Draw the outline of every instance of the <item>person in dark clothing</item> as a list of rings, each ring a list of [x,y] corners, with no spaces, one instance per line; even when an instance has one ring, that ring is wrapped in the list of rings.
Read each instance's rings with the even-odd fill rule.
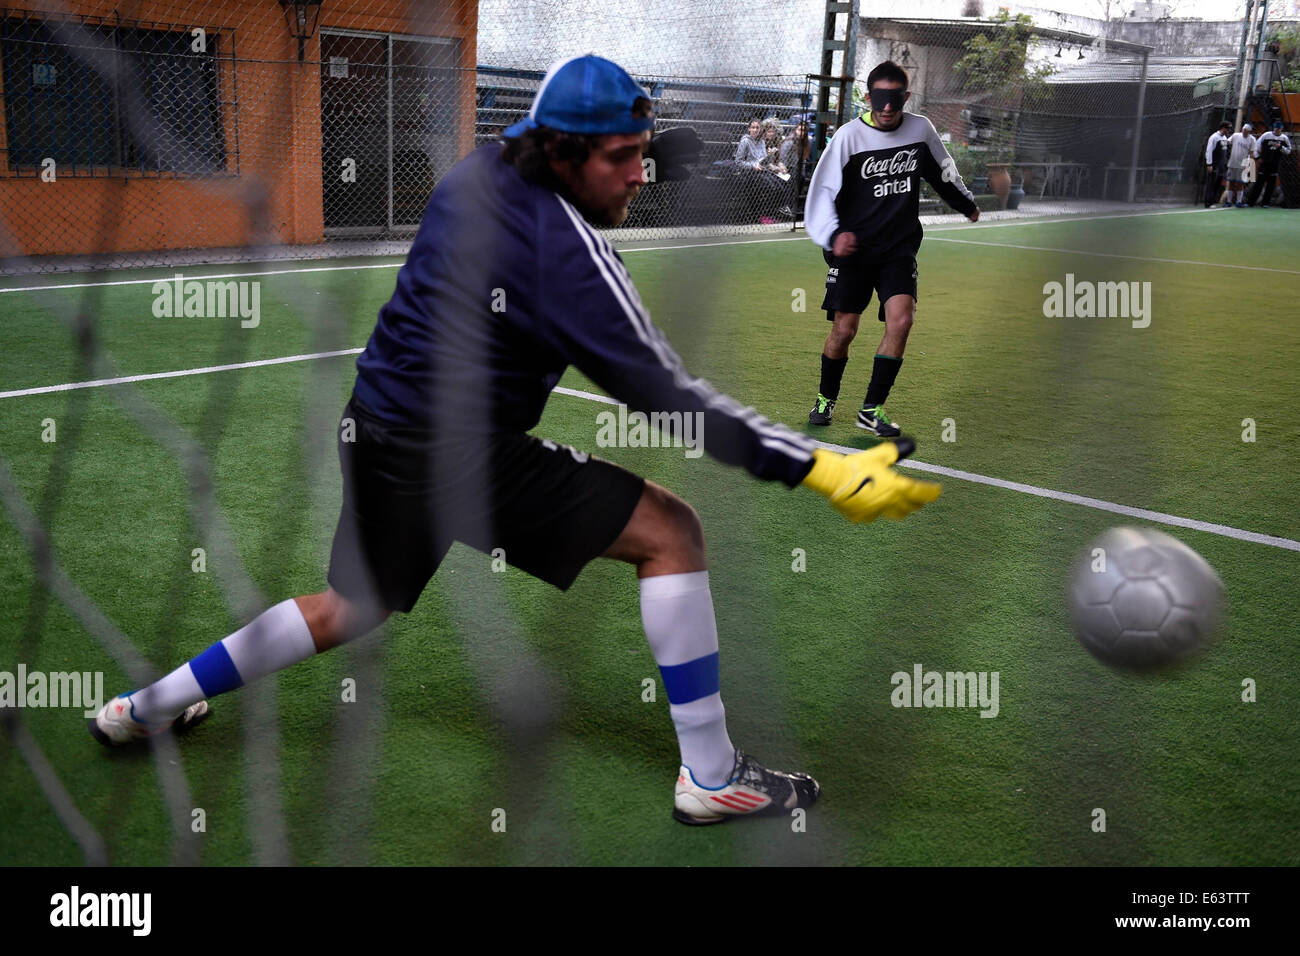
[[[939,485],[906,478],[890,467],[912,447],[900,441],[846,456],[822,448],[691,376],[645,309],[620,256],[593,225],[619,225],[644,182],[643,154],[657,161],[651,100],[628,74],[609,60],[586,55],[562,61],[545,76],[528,116],[460,161],[435,189],[396,285],[357,363],[357,379],[339,425],[343,498],[330,556],[327,591],[284,600],[152,685],[115,697],[90,720],[90,733],[107,746],[127,744],[205,717],[209,699],[364,635],[396,612],[410,612],[454,541],[465,543],[566,591],[589,562],[599,556],[636,566],[644,630],[664,682],[682,756],[674,791],[673,818],[693,826],[808,807],[821,791],[811,775],[770,770],[730,743],[719,688],[718,640],[700,520],[693,508],[666,488],[581,451],[530,435],[563,373],[571,364],[635,412],[652,413],[675,438],[689,415],[706,452],[763,480],[810,487],[853,522],[903,517],[939,495]]]
[[[1232,126],[1225,120],[1210,137],[1207,143],[1205,156],[1206,164],[1206,182],[1203,199],[1205,207],[1208,208],[1218,202],[1223,190],[1223,179],[1225,174],[1229,149],[1229,134]]]

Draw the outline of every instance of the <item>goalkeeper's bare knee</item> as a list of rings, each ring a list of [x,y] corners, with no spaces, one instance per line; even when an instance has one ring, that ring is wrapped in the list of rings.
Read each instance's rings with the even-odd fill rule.
[[[702,524],[696,511],[691,505],[661,486],[647,480],[642,496],[623,530],[604,556],[637,565],[640,576],[699,571],[707,568]]]
[[[307,623],[318,652],[322,652],[367,634],[385,621],[392,612],[374,605],[367,605],[351,600],[330,588],[317,594],[302,596],[295,599]]]

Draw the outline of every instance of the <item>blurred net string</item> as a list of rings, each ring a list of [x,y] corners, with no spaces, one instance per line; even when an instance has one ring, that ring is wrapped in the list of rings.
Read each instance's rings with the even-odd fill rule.
[[[44,0],[37,10],[0,17],[9,82],[5,95],[11,119],[1,148],[9,180],[39,180],[52,160],[58,183],[73,181],[73,189],[13,190],[5,212],[17,240],[0,250],[5,273],[177,264],[405,251],[433,186],[459,157],[524,115],[552,58],[537,52],[554,44],[557,57],[596,49],[639,69],[615,37],[594,37],[585,12],[552,10],[536,27],[547,39],[521,31],[514,12],[484,4],[475,20],[471,3],[398,5],[400,33],[361,32],[378,24],[362,3],[327,3],[303,64],[283,57],[291,48],[279,6],[267,4],[219,15],[197,3],[137,3],[114,18],[86,17]],[[789,203],[789,181],[733,163],[750,119],[771,119],[785,132],[804,106],[802,74],[754,70],[763,58],[735,55],[725,64],[691,63],[699,73],[671,75],[642,66],[637,76],[656,100],[662,128],[688,123],[699,129],[707,144],[696,181],[668,184],[637,199],[629,225],[643,238],[759,228]],[[249,237],[240,209],[249,175],[272,185],[270,228],[266,237]],[[104,202],[116,203],[122,230],[113,243],[94,228],[90,210]],[[637,4],[621,3],[619,13],[644,21],[642,38],[654,20]],[[94,60],[119,60],[116,72],[98,70]]]
[[[231,534],[212,497],[210,464],[201,446],[131,389],[114,394],[139,426],[165,446],[184,465],[194,523],[201,539],[212,552],[213,567],[237,619],[248,620],[265,604],[237,558]],[[279,793],[278,752],[273,684],[266,682],[245,691],[248,734],[246,753],[250,779],[249,791],[255,851],[259,863],[288,863],[289,851],[275,797]],[[382,707],[382,695],[367,692],[359,699],[374,702],[372,708],[344,708],[340,714],[339,747],[331,765],[343,771],[337,776],[338,788],[347,791],[349,781],[363,787],[372,777],[363,756],[376,752],[375,740],[358,730],[380,724],[372,718]],[[311,376],[310,395],[306,403],[309,473],[318,473],[327,445],[316,436],[332,434],[337,408],[337,383],[328,374]],[[115,378],[117,370],[110,356],[93,339],[93,318],[98,313],[99,285],[88,289],[79,314],[78,336],[88,363],[87,378]],[[224,415],[223,393],[235,391],[213,381],[198,430],[211,441],[221,436]],[[311,324],[314,340],[336,342],[346,327],[325,318],[341,315],[341,309],[318,308]],[[137,119],[141,109],[128,98],[125,109],[139,142],[165,141],[165,133]],[[535,686],[537,682],[502,677],[489,681],[503,693],[488,693],[489,701],[521,701],[520,685]],[[69,48],[96,61],[96,69],[111,75],[117,65],[91,42],[68,44]],[[223,364],[234,364],[246,355],[248,340],[236,336],[223,342]],[[378,683],[378,643],[371,641],[361,655],[362,668]],[[251,180],[245,192],[254,234],[259,220],[259,183]],[[310,303],[312,288],[300,280],[289,280],[298,287],[296,301]],[[60,484],[50,484],[46,496],[56,511]],[[493,656],[499,661],[516,659],[519,655],[505,653]],[[531,721],[541,711],[530,706],[524,709]],[[164,620],[174,616],[174,606],[163,613]],[[484,620],[482,613],[470,613],[470,619]],[[146,676],[136,676],[136,683],[148,683]],[[112,232],[106,228],[101,233],[111,241]],[[175,153],[175,142],[164,145]]]
[[[10,83],[7,95],[16,111],[38,102],[40,77],[80,81],[84,101],[114,105],[114,117],[50,110],[47,123],[71,148],[71,170],[60,157],[61,177],[121,180],[124,187],[96,223],[94,202],[78,206],[59,192],[30,192],[5,205],[2,271],[24,273],[86,267],[88,254],[111,267],[403,250],[435,181],[468,146],[491,139],[526,110],[544,70],[555,57],[594,50],[624,63],[655,95],[661,127],[684,123],[700,129],[708,147],[694,185],[661,184],[661,200],[645,190],[623,235],[652,238],[768,229],[770,178],[756,179],[731,160],[750,119],[774,117],[786,128],[809,105],[801,72],[816,63],[822,4],[748,4],[742,31],[729,18],[669,15],[671,5],[511,3],[491,1],[478,6],[477,57],[466,60],[466,43],[429,45],[400,36],[357,37],[343,31],[373,27],[363,3],[330,4],[306,65],[259,52],[257,37],[285,31],[277,5],[245,9],[238,20],[208,28],[209,52],[191,52],[189,25],[210,20],[201,3],[139,4],[114,20],[80,17],[56,3],[4,18],[5,61],[35,68],[33,50],[56,67],[21,71],[32,83]],[[205,543],[215,530],[214,559],[231,612],[242,622],[266,605],[243,570],[212,494],[209,466],[199,444],[135,393],[118,387],[114,394],[147,433],[159,435],[186,470],[193,521]],[[1007,141],[1046,153],[1097,141],[1125,162],[1113,123],[1132,114],[1080,86],[1037,104],[1038,128],[1022,102]],[[946,119],[943,91],[926,76],[943,71],[929,64],[913,67],[915,104],[958,135],[962,122],[975,145],[994,150],[1002,134],[991,98],[967,107],[972,117]],[[322,176],[319,228],[290,234],[276,203],[286,179],[316,167]],[[1182,119],[1165,139],[1193,140],[1207,101],[1151,88],[1146,111]],[[318,395],[316,375],[306,407],[311,467],[333,467],[323,437],[337,399]],[[466,8],[462,5],[410,4],[400,29],[436,37]],[[251,786],[266,863],[287,858],[283,826],[258,801],[279,787]],[[214,216],[178,216],[143,180],[175,181],[220,212]],[[42,155],[35,129],[28,130],[29,155],[12,127],[6,142],[9,178],[38,177]],[[273,685],[246,697],[251,729],[274,719]],[[56,514],[70,457],[60,457],[40,510],[47,520]],[[251,780],[277,781],[277,748],[250,754]],[[213,384],[199,436],[221,433],[221,387]],[[86,292],[86,307],[66,317],[78,337],[92,327],[96,294]],[[293,123],[320,109],[319,137],[296,138]],[[311,322],[314,338],[329,339],[318,323],[330,313],[324,294]],[[356,648],[366,667],[377,668],[378,641]],[[95,343],[95,374],[106,377],[115,366]],[[244,357],[250,341],[223,341],[226,358]],[[943,50],[949,39],[935,26],[922,39]],[[1064,194],[1041,209],[1070,210],[1074,197]],[[516,676],[484,676],[483,685],[510,687]],[[223,234],[204,219],[243,219]],[[906,61],[907,48],[889,38],[887,54]],[[357,178],[345,183],[340,167],[350,158]],[[488,654],[480,670],[511,651],[505,646]],[[319,100],[300,98],[319,79]],[[365,762],[339,757],[340,766],[361,767]],[[339,720],[365,713],[344,707]],[[130,13],[171,21],[129,20]],[[256,732],[260,747],[272,737]],[[987,125],[994,139],[980,142]]]
[[[24,649],[34,650],[46,616],[46,591],[51,592],[113,657],[138,687],[150,681],[157,675],[94,602],[64,574],[55,561],[50,537],[45,528],[54,525],[63,498],[85,416],[86,400],[71,401],[71,421],[65,421],[64,440],[57,443],[51,470],[54,477],[43,490],[40,519],[32,512],[12,478],[7,462],[0,459],[0,477],[7,512],[26,540],[37,572],[25,631],[21,639]],[[198,863],[198,845],[189,826],[189,796],[174,739],[169,734],[150,738],[151,752],[159,777],[173,832],[172,863],[190,865]],[[23,750],[47,797],[88,854],[102,855],[103,843],[87,844],[81,831],[82,822],[66,813],[67,793],[52,788],[53,769],[15,715],[7,715],[6,724],[12,732],[23,735]],[[69,327],[80,368],[91,374],[105,362],[95,332],[97,293],[91,289],[80,308],[60,316]],[[104,234],[112,236],[114,226],[110,210],[104,210],[100,227]],[[97,53],[92,47],[82,51],[92,59]]]
[[[108,862],[108,854],[103,838],[77,809],[74,801],[60,780],[57,773],[18,716],[15,708],[5,708],[0,714],[0,719],[10,739],[26,763],[60,822],[76,842],[81,850],[85,866],[105,866]]]
[[[15,483],[6,460],[0,454],[0,493],[7,515],[25,541],[32,555],[37,580],[70,611],[83,628],[102,646],[136,685],[144,685],[156,675],[131,642],[67,575],[55,560],[50,540]],[[81,846],[87,864],[98,865],[108,862],[104,840],[76,810],[73,799],[60,782],[54,768],[24,726],[16,708],[3,709],[4,727],[24,758],[59,819]],[[171,863],[178,865],[198,864],[198,844],[190,830],[189,797],[175,741],[171,735],[160,735],[150,738],[151,751],[172,828],[173,841]]]
[[[211,478],[211,464],[205,449],[133,386],[117,386],[111,394],[139,427],[170,452],[185,473],[191,519],[200,539],[212,554],[214,575],[235,617],[242,622],[261,612],[265,602],[244,570],[228,526],[215,500]],[[246,750],[253,839],[258,862],[272,864],[290,862],[279,805],[279,751],[275,720],[274,683],[266,680],[242,694],[252,729]],[[173,737],[164,734],[151,739],[173,825],[173,862],[197,863],[197,846],[188,824],[189,800]],[[89,379],[116,377],[118,368],[95,335],[95,320],[101,313],[102,286],[88,286],[75,315],[62,315],[73,331]],[[69,45],[72,55],[115,84],[121,83],[118,59],[74,24],[61,25],[77,41]],[[167,132],[148,122],[148,113],[131,88],[125,96],[124,113],[139,142],[167,142]],[[145,685],[157,677],[148,666],[142,667],[136,650],[113,628],[115,656],[124,666],[136,687]],[[101,636],[110,625],[105,617],[81,592],[67,590],[64,597],[80,620],[97,624],[91,635]],[[224,401],[220,387],[213,386],[201,420],[219,434]],[[59,442],[56,460],[70,461],[86,403],[74,401],[70,432],[75,440]],[[257,221],[265,186],[251,178],[245,186],[251,221]],[[111,242],[120,224],[107,206],[99,232]],[[57,512],[62,483],[46,495],[46,525]],[[243,358],[250,340],[236,336],[231,344]],[[32,541],[49,543],[47,534],[35,523]]]

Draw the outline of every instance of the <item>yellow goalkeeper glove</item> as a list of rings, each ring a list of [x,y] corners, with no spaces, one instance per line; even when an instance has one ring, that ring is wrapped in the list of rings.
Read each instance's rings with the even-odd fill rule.
[[[870,522],[881,516],[898,520],[937,498],[941,492],[941,484],[910,479],[890,467],[900,458],[900,444],[887,441],[867,451],[846,455],[820,448],[813,450],[814,463],[802,484],[826,496],[836,510],[855,523]],[[903,458],[915,448],[915,442],[903,437],[901,453]]]

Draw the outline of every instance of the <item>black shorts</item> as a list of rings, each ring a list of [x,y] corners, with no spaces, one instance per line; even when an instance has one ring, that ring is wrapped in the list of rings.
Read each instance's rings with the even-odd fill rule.
[[[353,396],[345,408],[337,446],[343,475],[343,502],[332,545],[328,581],[333,590],[358,603],[409,612],[455,540],[498,558],[565,591],[589,561],[605,552],[627,524],[644,488],[644,479],[617,466],[562,445],[517,433],[486,434],[479,437],[431,440],[428,434],[380,420]],[[354,441],[347,441],[346,419],[355,422]]]
[[[833,320],[835,311],[859,314],[865,311],[874,290],[879,302],[878,320],[884,322],[884,303],[894,295],[909,294],[915,302],[917,295],[917,264],[914,256],[905,254],[880,260],[863,254],[856,254],[843,258],[833,257],[829,251],[824,250],[824,257],[829,267],[822,310],[826,310],[828,319]]]

